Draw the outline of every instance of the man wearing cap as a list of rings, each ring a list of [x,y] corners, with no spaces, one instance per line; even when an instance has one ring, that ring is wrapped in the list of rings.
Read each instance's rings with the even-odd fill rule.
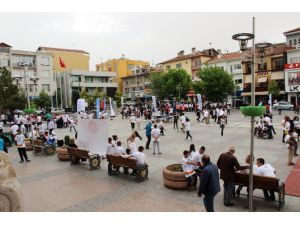
[[[224,182],[224,205],[227,206],[231,206],[235,205],[231,202],[231,198],[234,193],[235,185],[235,171],[238,170],[243,170],[249,168],[249,166],[240,166],[240,165],[237,159],[234,155],[235,151],[235,147],[234,146],[230,146],[227,152],[221,154],[217,162],[217,165],[220,170],[220,177]]]

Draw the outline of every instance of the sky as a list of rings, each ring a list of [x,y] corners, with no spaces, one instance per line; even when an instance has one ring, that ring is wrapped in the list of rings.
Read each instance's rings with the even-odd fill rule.
[[[15,49],[20,50],[36,51],[39,46],[76,49],[84,50],[90,53],[90,70],[95,70],[95,65],[108,59],[119,58],[124,54],[126,58],[143,60],[155,64],[175,57],[179,51],[184,50],[186,54],[190,53],[192,47],[201,50],[211,47],[225,51],[238,51],[239,47],[237,42],[231,39],[233,34],[247,32],[252,32],[252,16],[256,17],[256,42],[267,41],[272,43],[285,42],[283,32],[300,27],[300,13],[217,13],[157,13],[52,13],[9,13],[1,12],[0,17],[1,30],[0,35],[0,42],[4,42],[10,45]]]

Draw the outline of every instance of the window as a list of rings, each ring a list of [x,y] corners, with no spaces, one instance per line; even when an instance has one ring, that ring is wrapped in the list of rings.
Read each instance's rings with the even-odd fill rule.
[[[50,84],[42,84],[42,90],[44,90],[46,92],[50,92]]]
[[[28,84],[29,90],[29,92],[36,92],[37,90],[37,85],[30,84],[29,86]]]
[[[297,45],[297,41],[298,40],[294,39],[294,46]]]
[[[50,64],[50,62],[48,61],[50,61],[48,56],[43,56],[41,59],[41,65],[49,66]]]
[[[283,70],[284,66],[283,63],[283,59],[281,58],[275,58],[277,59],[273,59],[272,62],[272,70]]]
[[[292,57],[289,59],[289,63],[300,63],[300,57]]]
[[[129,88],[125,88],[125,93],[128,94],[129,92]]]
[[[47,79],[50,77],[50,71],[42,71],[41,73],[41,77]]]
[[[237,84],[241,84],[242,83],[242,79],[236,79],[235,82]]]
[[[0,59],[0,67],[8,67],[9,65],[9,60],[5,59]]]
[[[182,64],[180,63],[178,64],[176,64],[176,68],[178,69],[182,68]]]
[[[230,73],[233,73],[233,67],[234,66],[230,65]]]
[[[250,74],[252,70],[251,65],[251,63],[247,63],[245,67],[246,72],[245,70],[246,74]]]
[[[241,64],[234,64],[234,68],[235,70],[240,69],[241,69]]]
[[[292,46],[292,40],[289,40],[289,46]]]
[[[262,63],[264,64],[258,64],[258,68],[259,72],[261,70],[267,70],[267,63]]]
[[[128,64],[127,68],[128,66],[128,70],[132,70],[134,66],[135,65],[129,64]]]
[[[76,82],[80,81],[79,80],[78,78],[80,77],[76,76],[71,76],[71,81]]]
[[[167,71],[168,70],[172,69],[171,68],[170,65],[166,66]]]

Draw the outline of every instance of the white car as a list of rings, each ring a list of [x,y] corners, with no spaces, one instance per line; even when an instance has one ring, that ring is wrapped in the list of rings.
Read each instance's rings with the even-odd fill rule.
[[[281,110],[293,110],[294,108],[294,106],[290,103],[285,101],[281,101],[273,105],[273,109],[278,110],[278,109]]]

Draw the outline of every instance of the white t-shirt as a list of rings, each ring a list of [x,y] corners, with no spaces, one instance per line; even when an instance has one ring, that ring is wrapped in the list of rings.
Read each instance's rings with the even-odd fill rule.
[[[182,124],[185,124],[186,123],[186,119],[185,115],[184,115],[180,117],[180,120]]]
[[[129,150],[130,148],[130,153],[131,155],[135,153],[136,151],[137,153],[137,146],[135,142],[133,141],[129,141],[128,144]]]
[[[192,160],[196,163],[202,163],[202,160],[203,154],[200,154],[198,150],[197,152],[194,153]]]
[[[20,126],[20,130],[22,134],[25,134],[26,133],[26,129],[24,124],[23,124]]]
[[[40,133],[44,133],[46,129],[45,130],[44,124],[43,126],[42,124],[38,126],[39,132]]]
[[[190,122],[186,122],[185,125],[185,131],[190,131],[191,130],[191,126]]]
[[[265,117],[264,119],[266,123],[270,126],[272,125],[271,119],[269,117]]]
[[[209,113],[206,109],[204,112],[204,117],[207,118],[209,114]]]
[[[38,123],[41,122],[41,116],[37,116],[37,121]]]
[[[194,169],[194,165],[190,164],[186,164],[191,161],[189,158],[187,158],[183,157],[181,162],[182,164],[183,171],[185,172],[185,177],[188,177],[194,174],[195,173]]]
[[[20,124],[21,123],[21,119],[22,118],[18,117],[16,119],[16,124]]]
[[[114,154],[120,156],[121,155],[125,155],[126,153],[125,147],[124,149],[122,146],[117,146],[116,148],[115,146]]]
[[[151,133],[153,138],[153,140],[154,142],[156,137],[158,142],[159,140],[160,132],[158,128],[154,128],[154,130],[153,128]]]
[[[54,129],[54,122],[52,121],[51,120],[48,124],[48,129]]]
[[[263,176],[276,177],[275,172],[274,166],[273,168],[270,164],[265,164],[257,168],[257,174]]]
[[[18,128],[19,130],[19,126],[15,124],[11,126],[11,130],[13,135],[16,135],[17,133]]]
[[[17,136],[16,134],[15,140],[17,144],[18,147],[25,147],[25,136],[22,134],[18,134]]]
[[[140,165],[145,164],[145,154],[142,152],[137,151],[132,154],[135,159],[137,160],[137,164]]]
[[[137,122],[136,121],[136,120],[135,116],[131,116],[130,118],[130,122],[133,123]]]
[[[258,166],[257,165],[253,165],[253,174],[259,174],[257,172]],[[250,170],[249,169],[245,169],[240,171],[240,172],[247,174],[249,174]]]
[[[107,144],[107,150],[106,154],[110,155],[114,154],[114,147],[113,149],[112,144],[108,143]]]

